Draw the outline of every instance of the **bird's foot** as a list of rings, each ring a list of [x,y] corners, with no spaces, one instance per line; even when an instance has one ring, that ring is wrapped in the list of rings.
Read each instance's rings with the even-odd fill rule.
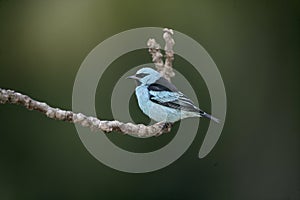
[[[172,127],[173,123],[169,122],[168,122],[164,123],[164,124],[162,128],[163,131],[166,132],[170,132]]]
[[[170,132],[172,127],[173,123],[167,122],[159,122],[159,123],[161,126],[161,131],[159,131],[159,133],[154,136],[160,136],[161,134]]]

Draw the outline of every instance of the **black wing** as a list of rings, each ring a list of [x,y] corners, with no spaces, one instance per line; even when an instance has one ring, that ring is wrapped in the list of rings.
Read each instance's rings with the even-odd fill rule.
[[[179,92],[177,88],[171,83],[166,79],[162,77],[160,78],[154,83],[149,85],[148,88],[149,90],[156,91],[166,91],[175,92]]]
[[[176,109],[181,110],[193,112],[204,113],[204,112],[195,106],[193,102],[182,93],[171,83],[167,80],[165,78],[161,77],[159,80],[152,84],[148,86],[149,93],[151,101],[160,105]]]

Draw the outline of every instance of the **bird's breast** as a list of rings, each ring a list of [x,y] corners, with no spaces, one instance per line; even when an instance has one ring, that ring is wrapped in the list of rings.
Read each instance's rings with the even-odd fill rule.
[[[146,86],[141,86],[136,88],[136,95],[138,102],[139,106],[144,113],[148,115],[149,111],[149,102],[150,104],[149,96],[149,92]]]

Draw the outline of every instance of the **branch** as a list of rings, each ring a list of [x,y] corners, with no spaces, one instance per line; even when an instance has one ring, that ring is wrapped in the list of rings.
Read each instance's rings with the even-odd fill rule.
[[[146,126],[142,124],[124,123],[116,120],[112,121],[100,120],[94,117],[88,116],[81,113],[75,113],[71,111],[68,111],[57,108],[53,108],[45,103],[35,100],[26,95],[10,90],[0,88],[0,104],[17,104],[22,105],[26,108],[30,110],[35,110],[40,112],[44,114],[49,118],[63,121],[67,121],[71,123],[75,123],[79,124],[84,127],[88,127],[92,130],[98,131],[102,131],[108,133],[113,131],[117,131],[126,134],[139,137],[147,137],[156,136],[160,135],[164,133],[170,132],[171,126],[163,122],[159,122],[150,126]],[[147,43],[153,61],[157,69],[166,79],[170,81],[171,77],[175,75],[173,71],[172,64],[174,57],[173,47],[175,43],[172,37],[173,35],[173,30],[164,28],[164,32],[163,37],[165,41],[165,64],[163,61],[163,55],[160,50],[161,48],[159,44],[153,39],[149,39]]]
[[[165,41],[165,54],[166,59],[165,60],[165,64],[163,70],[166,77],[168,77],[169,82],[170,80],[170,78],[176,75],[175,74],[173,71],[172,64],[172,63],[174,59],[174,54],[173,47],[175,43],[174,39],[172,38],[173,34],[174,34],[172,29],[168,29],[166,28],[162,31],[164,31],[163,37]]]
[[[132,135],[139,137],[146,137],[157,136],[170,131],[170,127],[166,127],[164,123],[160,122],[150,126],[146,126],[142,124],[137,124],[137,125],[130,123],[125,123],[117,121],[108,121],[100,120],[94,117],[90,117],[80,113],[75,113],[71,111],[68,111],[57,108],[53,108],[45,103],[37,101],[33,99],[26,95],[11,90],[1,89],[0,87],[0,104],[7,104],[5,103],[22,105],[26,108],[30,110],[35,110],[40,112],[44,114],[49,118],[63,121],[67,121],[73,123],[77,123],[84,127],[88,127],[92,130],[99,130],[103,131],[107,133],[114,131],[123,132],[121,133]]]
[[[165,49],[165,58],[166,56],[165,63],[164,63],[162,58],[163,56],[160,50],[161,49],[160,45],[156,42],[156,40],[152,38],[148,40],[147,45],[149,49],[149,52],[152,56],[152,60],[154,63],[157,69],[163,77],[165,77],[169,82],[171,78],[171,77],[175,76],[174,71],[173,73],[172,63],[174,59],[174,54],[173,47],[175,43],[174,39],[172,38],[173,34],[174,34],[172,29],[169,29],[165,28],[164,30],[163,37],[165,41],[165,46],[164,51]]]
[[[160,72],[162,76],[164,76],[163,71],[164,63],[162,57],[163,59],[163,56],[160,50],[161,48],[159,44],[157,43],[155,39],[151,38],[150,38],[147,43],[148,49],[149,47],[149,52],[152,56],[152,61],[155,65],[155,66],[159,72]]]

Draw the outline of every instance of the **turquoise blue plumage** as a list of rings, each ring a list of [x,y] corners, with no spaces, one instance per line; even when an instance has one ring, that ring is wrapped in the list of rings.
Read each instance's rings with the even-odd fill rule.
[[[173,123],[181,119],[192,117],[204,117],[212,120],[219,123],[219,120],[203,111],[196,106],[194,104],[190,99],[181,92],[171,83],[160,75],[160,73],[150,68],[143,68],[138,70],[135,75],[128,77],[128,78],[136,80],[137,86],[135,92],[138,102],[140,108],[143,112],[145,114],[155,121],[160,122]]]

